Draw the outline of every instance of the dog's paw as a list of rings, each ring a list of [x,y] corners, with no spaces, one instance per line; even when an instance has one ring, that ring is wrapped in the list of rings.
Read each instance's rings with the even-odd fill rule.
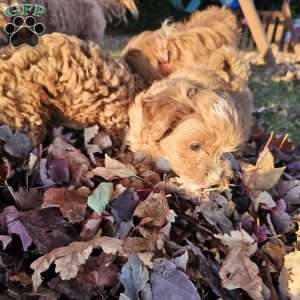
[[[12,23],[8,23],[4,28],[5,33],[9,36],[10,43],[13,47],[17,48],[23,45],[27,45],[33,47],[37,46],[39,40],[39,36],[45,31],[45,26],[41,23],[37,23],[33,16],[28,16],[25,18],[18,16],[13,19]]]

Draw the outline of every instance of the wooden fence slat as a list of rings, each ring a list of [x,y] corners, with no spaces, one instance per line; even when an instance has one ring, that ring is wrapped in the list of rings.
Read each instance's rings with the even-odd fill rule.
[[[276,63],[274,55],[266,37],[261,21],[259,17],[255,6],[253,0],[240,0],[240,5],[243,12],[246,18],[251,32],[256,44],[266,63],[266,64],[270,66],[274,66]]]
[[[285,22],[283,17],[282,17],[277,20],[279,21],[278,23],[276,32],[275,36],[274,41],[278,46],[279,50],[281,50],[283,45],[282,45],[284,41],[283,41],[285,26]]]
[[[257,12],[253,0],[240,0],[240,4],[245,17],[246,17],[248,25],[243,25],[242,35],[240,43],[241,50],[242,49],[254,50],[256,46],[261,53],[265,53],[268,57],[270,54],[271,65],[272,63],[272,56],[274,57],[271,50],[270,45],[273,44],[277,45],[278,50],[286,52],[293,50],[300,58],[300,42],[295,32],[291,15],[289,0],[283,0],[282,11],[261,11]],[[291,34],[291,38],[290,42],[286,43],[286,36],[288,32]],[[240,15],[240,19],[242,19],[244,15]]]

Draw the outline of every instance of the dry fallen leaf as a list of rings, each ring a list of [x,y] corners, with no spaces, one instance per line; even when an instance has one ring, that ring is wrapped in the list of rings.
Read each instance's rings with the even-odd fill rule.
[[[49,268],[52,263],[55,263],[56,267],[56,272],[60,273],[61,278],[64,280],[68,280],[74,278],[77,274],[80,266],[85,263],[94,248],[102,248],[103,251],[108,254],[115,254],[119,253],[120,255],[124,254],[123,251],[123,242],[124,241],[108,237],[100,237],[93,240],[86,242],[74,242],[69,245],[65,247],[57,248],[53,250],[47,254],[39,258],[32,263],[31,267],[34,271],[32,276],[33,286],[35,293],[42,282],[41,273],[45,271]]]
[[[185,251],[182,255],[178,256],[177,257],[173,259],[173,261],[178,269],[180,269],[185,272],[186,272],[187,265],[189,257],[188,251],[186,249]]]
[[[153,300],[170,299],[180,299],[199,300],[201,299],[199,293],[192,282],[189,279],[187,275],[180,270],[176,268],[176,265],[172,262],[166,259],[155,259],[154,264],[154,270],[151,274],[151,284],[152,290]]]
[[[250,164],[246,164],[242,165],[242,171],[243,169],[242,177],[245,184],[250,191],[254,191],[258,190],[261,191],[270,190],[273,186],[277,184],[285,169],[285,167],[279,168],[274,168],[274,160],[273,156],[268,147],[265,147],[263,151],[260,154],[255,166]]]
[[[276,207],[276,204],[271,194],[267,192],[260,192],[257,197],[253,197],[253,199],[255,211],[258,211],[260,204],[264,205],[262,206],[269,209]]]
[[[90,178],[95,176],[99,176],[105,179],[106,180],[112,180],[118,178],[126,178],[131,177],[136,175],[136,171],[134,167],[130,165],[126,165],[122,163],[117,160],[110,158],[107,154],[105,157],[105,167],[98,167],[89,172],[88,175]]]
[[[47,286],[53,291],[57,292],[59,294],[55,297],[40,297],[40,299],[51,300],[55,300],[59,299],[62,294],[65,299],[80,300],[90,300],[94,298],[97,294],[97,288],[88,282],[80,280],[77,275],[76,279],[66,280],[62,280],[58,277],[53,278],[52,280],[47,283]],[[41,295],[41,290],[45,290],[40,287],[38,295]]]
[[[73,187],[67,188],[63,187],[61,188],[51,188],[44,194],[42,208],[54,207],[58,207],[65,218],[66,218],[72,223],[76,223],[84,221],[86,211],[87,203],[87,199],[90,192],[90,189],[86,187],[75,188]]]
[[[15,157],[19,158],[23,158],[29,155],[30,151],[32,150],[33,146],[32,142],[29,137],[24,134],[20,132],[17,132],[13,133],[9,127],[5,125],[1,125],[3,126],[0,126],[0,141],[1,141],[5,142],[4,149],[6,152]]]
[[[148,252],[152,252],[155,251],[158,237],[157,236],[153,234],[152,236],[147,238],[137,237],[129,237],[124,240],[124,251],[131,254],[134,253]]]
[[[113,146],[112,141],[109,135],[104,131],[100,131],[95,137],[93,141],[94,144],[99,147],[102,151]]]
[[[80,266],[85,263],[88,258],[90,255],[93,249],[93,245],[91,245],[83,249],[77,250],[75,246],[73,250],[69,255],[68,255],[58,258],[55,261],[56,268],[55,271],[60,274],[61,279],[64,280],[68,280],[74,278],[77,274]]]
[[[15,206],[7,206],[0,215],[0,223],[2,228],[7,228],[8,235],[9,234],[15,234],[19,236],[21,240],[23,247],[24,251],[27,251],[30,246],[32,243],[32,238],[28,231],[21,220],[19,211],[17,210]]]
[[[109,182],[102,182],[93,192],[88,198],[88,206],[97,213],[99,214],[103,212],[111,199],[113,194],[113,183]]]
[[[22,287],[31,286],[32,284],[31,276],[30,278],[26,273],[20,272],[21,273],[17,273],[12,275],[12,273],[9,277],[9,280],[14,282],[18,282],[22,284],[24,286]]]
[[[286,202],[282,199],[278,199],[276,203],[276,207],[272,209],[270,213],[271,219],[273,225],[275,230],[278,234],[287,233],[293,230],[294,229],[294,225],[292,221],[292,216],[290,215],[286,212],[287,206]]]
[[[5,250],[8,245],[12,240],[12,238],[10,236],[6,235],[0,235],[0,241],[1,241],[3,246],[3,250]]]
[[[167,218],[169,211],[169,207],[168,202],[164,194],[162,193],[151,193],[147,198],[147,199],[143,201],[139,204],[135,210],[134,215],[137,216],[142,219],[141,222],[142,224],[146,224],[150,226],[161,227],[166,223]]]
[[[298,205],[299,207],[300,201],[300,180],[290,180],[288,181],[284,181],[280,184],[279,189],[280,193],[282,194],[284,199],[288,205],[288,211],[291,212],[297,208]]]
[[[57,137],[54,141],[49,147],[48,151],[48,155],[49,159],[63,160],[67,160],[69,168],[71,175],[71,184],[76,185],[80,184],[82,180],[85,180],[85,176],[87,171],[89,170],[91,165],[88,159],[82,152],[71,145],[65,142],[61,137]]]
[[[137,193],[133,190],[131,189],[127,189],[123,192],[116,198],[110,203],[111,211],[112,215],[113,215],[116,222],[116,223],[120,223],[124,221],[126,222],[131,220],[133,216],[135,210],[139,202],[139,198]]]
[[[231,214],[234,209],[233,203],[227,200],[224,196],[217,194],[211,194],[209,200],[210,201],[203,201],[200,205],[198,209],[200,213],[201,213],[208,223],[216,227],[226,233],[233,229],[233,226],[230,217]]]
[[[233,289],[240,288],[247,292],[252,299],[257,300],[263,299],[263,285],[261,277],[259,275],[259,270],[256,264],[250,260],[250,256],[255,253],[257,249],[257,245],[250,235],[243,230],[239,231],[231,231],[230,235],[227,234],[223,235],[219,234],[215,236],[222,241],[223,244],[227,246],[230,250],[229,254],[226,257],[221,267],[219,274],[222,281],[222,286],[230,290]]]
[[[82,227],[81,233],[80,234],[81,240],[89,240],[93,238],[96,234],[99,229],[103,216],[102,214],[99,215],[98,213],[94,212],[85,220],[85,221]]]
[[[214,236],[221,240],[223,244],[229,248],[231,250],[238,250],[242,249],[245,254],[245,255],[250,256],[256,252],[257,248],[257,243],[253,239],[247,232],[242,229],[243,230],[237,231],[232,231],[231,230],[230,235],[226,234],[222,235],[223,234],[218,234]]]
[[[300,284],[299,286],[300,278],[300,251],[296,250],[286,255],[285,256],[285,261],[284,266],[286,270],[288,273],[288,289],[289,295],[291,298],[291,300],[299,300],[300,298]]]
[[[153,260],[152,262],[154,254],[154,253],[149,252],[146,252],[142,253],[137,253],[138,258],[142,261],[144,265],[151,269],[153,268]]]
[[[23,188],[19,188],[19,189],[15,194],[16,201],[19,207],[23,210],[27,210],[36,208],[40,205],[42,197],[41,192],[37,189],[32,189],[28,190],[28,191]]]
[[[96,257],[90,257],[85,265],[81,269],[76,279],[78,279],[84,283],[89,283],[96,287],[100,288],[111,287],[115,286],[118,282],[119,276],[119,269],[114,262],[117,258],[113,255],[109,254],[101,253],[101,255]]]
[[[21,215],[21,221],[24,226],[29,234],[39,254],[44,254],[56,248],[65,246],[78,239],[78,234],[75,228],[68,221],[64,219],[58,208],[54,208],[37,209],[24,212]]]
[[[85,128],[84,131],[84,142],[85,148],[90,158],[94,165],[97,163],[94,154],[97,153],[102,153],[104,149],[106,149],[112,146],[112,142],[109,135],[103,131],[99,131],[99,126],[95,125],[96,126]]]
[[[247,292],[252,299],[256,300],[260,300],[264,299],[262,293],[262,280],[259,274],[259,269],[257,265],[252,261],[249,258],[242,250],[232,250],[226,257],[223,263],[219,273],[220,277],[222,281],[222,286],[230,290],[240,288]]]
[[[270,239],[263,245],[262,249],[263,251],[269,259],[269,262],[273,264],[277,269],[277,270],[281,270],[284,264],[284,256],[285,252],[284,245],[279,239]]]
[[[97,135],[99,131],[99,127],[100,126],[96,125],[92,127],[88,127],[84,129],[84,143],[86,147],[96,135]]]
[[[150,278],[148,269],[136,255],[131,255],[126,263],[123,267],[121,271],[120,280],[125,290],[121,297],[124,295],[130,299],[134,300],[151,299],[152,297],[150,285]]]

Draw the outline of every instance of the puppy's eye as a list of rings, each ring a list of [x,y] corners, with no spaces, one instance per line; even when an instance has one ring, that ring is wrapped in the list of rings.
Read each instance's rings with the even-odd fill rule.
[[[201,150],[201,144],[199,143],[194,143],[190,145],[190,149],[193,151],[197,152]]]
[[[188,98],[192,98],[196,93],[197,95],[198,89],[198,87],[194,87],[196,86],[189,88],[187,92],[187,96]]]

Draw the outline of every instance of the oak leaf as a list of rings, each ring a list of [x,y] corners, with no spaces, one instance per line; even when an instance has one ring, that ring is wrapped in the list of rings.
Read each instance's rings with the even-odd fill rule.
[[[135,210],[134,215],[137,216],[142,219],[141,222],[142,224],[146,224],[150,226],[161,227],[166,223],[168,214],[169,212],[169,207],[167,199],[164,194],[160,193],[151,193],[147,198],[147,199],[143,201],[139,204]]]
[[[33,286],[35,293],[42,282],[41,273],[45,271],[49,268],[52,263],[55,263],[56,267],[56,272],[60,273],[60,277],[64,280],[68,280],[74,278],[77,274],[81,265],[85,263],[94,248],[102,248],[103,251],[108,254],[116,254],[118,253],[123,254],[123,242],[120,240],[108,237],[100,237],[93,240],[86,242],[74,242],[69,245],[65,247],[57,248],[53,250],[47,254],[39,258],[32,263],[31,267],[34,271],[32,276]]]
[[[263,299],[262,290],[263,292],[263,283],[261,278],[259,275],[259,270],[256,264],[250,260],[250,256],[256,252],[257,248],[257,244],[248,233],[243,230],[239,231],[231,231],[230,235],[227,234],[223,235],[219,234],[215,236],[222,241],[223,244],[227,246],[230,250],[229,254],[226,257],[221,267],[219,274],[222,281],[222,286],[230,290],[240,288],[247,292],[252,299],[258,300]]]
[[[105,157],[105,166],[103,167],[98,167],[89,172],[88,175],[90,178],[95,176],[99,176],[105,179],[106,180],[112,180],[118,178],[126,178],[131,177],[136,175],[136,171],[134,167],[130,165],[126,165],[122,163],[117,160],[110,158],[107,154]]]
[[[263,151],[260,154],[255,166],[250,164],[245,164],[241,166],[243,171],[242,176],[244,182],[248,189],[253,190],[258,190],[262,191],[266,190],[270,190],[273,186],[277,184],[285,169],[285,167],[279,168],[275,168],[274,164],[274,160],[273,156],[268,147],[265,147]]]
[[[87,202],[88,195],[90,191],[88,187],[81,187],[77,189],[71,188],[61,187],[63,188],[51,188],[44,194],[42,208],[54,207],[58,207],[64,217],[68,219],[71,223],[75,223],[82,222],[85,218]]]
[[[288,292],[291,299],[292,300],[299,300],[300,298],[300,284],[299,286],[300,278],[300,251],[296,250],[292,252],[286,255],[285,254],[285,259],[284,268],[286,269],[288,276]]]

